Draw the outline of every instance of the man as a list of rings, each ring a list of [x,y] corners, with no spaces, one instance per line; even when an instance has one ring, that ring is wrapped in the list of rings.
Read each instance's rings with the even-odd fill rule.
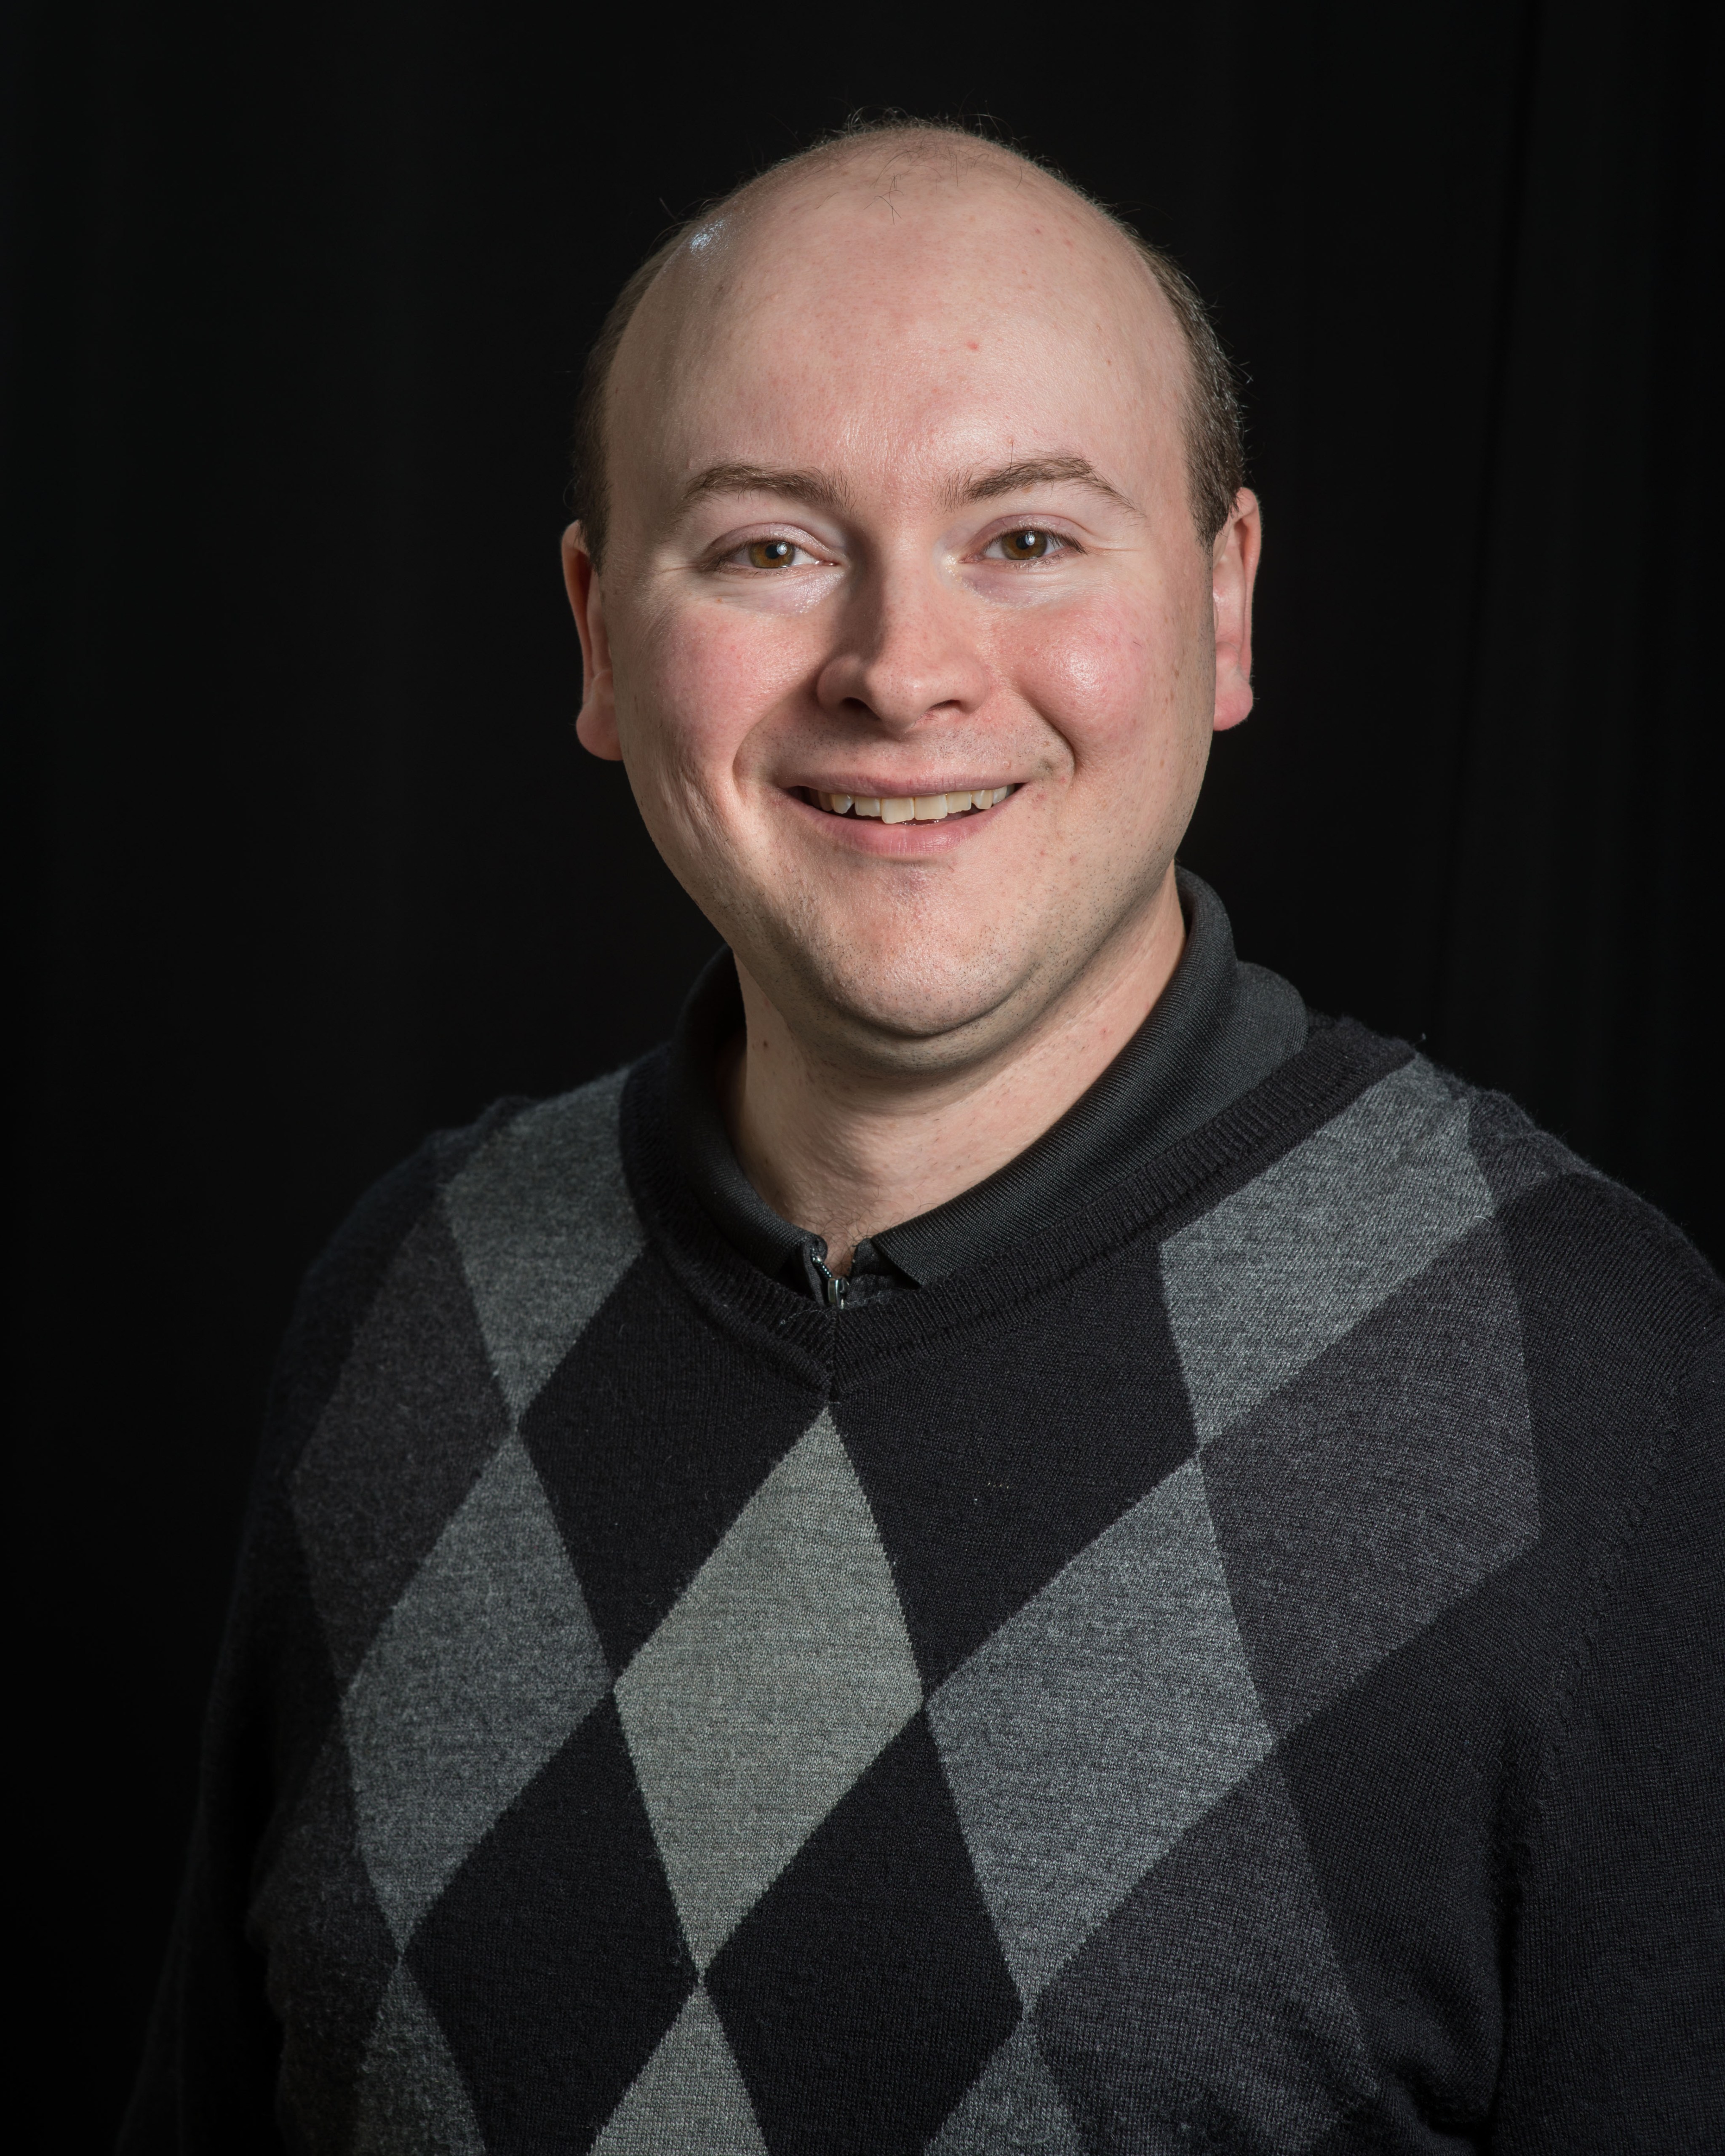
[[[678,235],[624,290],[590,370],[567,578],[587,667],[581,740],[624,763],[654,839],[730,947],[694,989],[672,1045],[616,1077],[435,1140],[366,1201],[310,1280],[285,1355],[216,1702],[197,1850],[127,2148],[491,2151],[1700,2150],[1725,2119],[1717,1642],[1695,1631],[1720,1559],[1721,1287],[1672,1229],[1488,1097],[1236,961],[1219,901],[1174,867],[1214,730],[1247,716],[1258,527],[1219,352],[1188,288],[1095,207],[1019,157],[947,130],[850,135],[765,175]]]

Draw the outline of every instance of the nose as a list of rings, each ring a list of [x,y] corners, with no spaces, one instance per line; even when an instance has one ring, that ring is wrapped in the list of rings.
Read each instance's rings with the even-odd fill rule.
[[[987,696],[992,678],[965,594],[947,586],[932,563],[881,564],[861,581],[840,619],[839,644],[822,668],[816,684],[819,702],[827,711],[868,718],[889,734],[901,737],[937,714],[951,717],[975,711]]]

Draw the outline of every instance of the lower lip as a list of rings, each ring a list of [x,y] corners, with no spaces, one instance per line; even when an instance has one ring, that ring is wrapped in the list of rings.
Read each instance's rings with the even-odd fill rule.
[[[924,859],[950,850],[988,826],[1018,796],[1020,788],[989,808],[935,821],[886,824],[881,819],[837,814],[820,808],[789,792],[783,798],[803,817],[823,827],[828,835],[851,850],[875,857]]]

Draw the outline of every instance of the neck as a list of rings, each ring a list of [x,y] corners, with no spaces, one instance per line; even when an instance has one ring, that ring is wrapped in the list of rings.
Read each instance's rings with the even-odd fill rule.
[[[745,1006],[746,1030],[721,1060],[718,1088],[732,1146],[751,1183],[775,1213],[825,1240],[831,1270],[848,1273],[857,1244],[865,1237],[928,1211],[993,1174],[1040,1137],[1091,1086],[1142,1024],[1171,978],[1184,943],[1184,930],[1172,866],[1151,906],[1019,1034],[990,1055],[956,1070],[907,1078],[846,1067],[808,1050],[742,963],[737,966]]]

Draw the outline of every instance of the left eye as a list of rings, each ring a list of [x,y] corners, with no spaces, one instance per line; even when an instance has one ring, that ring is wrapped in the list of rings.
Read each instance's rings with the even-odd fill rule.
[[[1021,562],[1046,558],[1060,544],[1055,534],[1033,527],[1024,527],[1002,534],[994,542],[1006,559]]]
[[[762,570],[773,570],[793,566],[801,550],[793,542],[782,538],[764,538],[748,543],[742,551],[749,567]]]

